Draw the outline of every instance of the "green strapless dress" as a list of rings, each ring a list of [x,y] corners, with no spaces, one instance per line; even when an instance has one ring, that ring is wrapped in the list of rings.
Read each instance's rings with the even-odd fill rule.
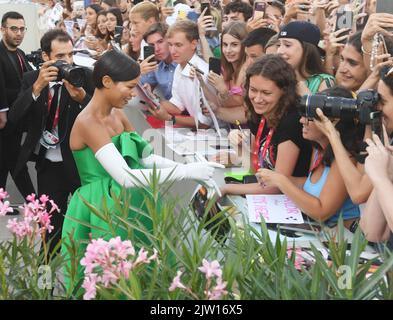
[[[104,203],[111,214],[115,214],[119,211],[115,208],[115,202],[111,195],[114,194],[118,197],[122,191],[122,187],[116,182],[110,176],[96,159],[90,147],[85,149],[74,151],[73,154],[81,180],[81,186],[73,195],[67,210],[65,217],[62,234],[62,246],[61,251],[66,260],[67,265],[71,268],[71,263],[68,251],[66,245],[70,243],[70,235],[73,231],[73,239],[76,243],[78,247],[78,253],[82,258],[85,251],[90,237],[94,239],[101,238],[108,240],[112,237],[108,224],[94,214],[82,200],[81,197],[100,211]],[[146,156],[152,153],[152,146],[135,132],[125,132],[112,138],[112,141],[131,169],[143,169],[139,161],[142,156]],[[145,213],[144,206],[144,200],[147,192],[140,188],[130,188],[126,191],[130,205],[137,208],[141,208]],[[129,211],[128,220],[138,219],[145,226],[147,230],[152,230],[152,221],[144,215],[141,215],[133,211]],[[83,269],[78,261],[77,278],[75,284],[83,277]],[[116,232],[124,241],[127,237],[127,232],[121,228],[117,228]],[[141,232],[135,231],[133,236],[137,237],[148,244],[148,240]],[[64,283],[68,289],[70,285],[69,275],[65,269],[64,276]],[[100,229],[88,227],[72,219],[74,219],[85,222]]]

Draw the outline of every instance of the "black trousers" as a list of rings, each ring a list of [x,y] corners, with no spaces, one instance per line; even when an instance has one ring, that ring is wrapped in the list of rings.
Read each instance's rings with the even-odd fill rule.
[[[0,188],[6,188],[7,179],[9,172],[14,181],[17,188],[24,198],[28,195],[36,192],[35,190],[28,171],[27,165],[25,165],[21,171],[15,176],[14,171],[15,167],[21,147],[21,143],[22,133],[14,131],[12,133],[0,130],[0,146]]]
[[[53,200],[60,209],[60,213],[53,213],[51,220],[51,224],[55,227],[51,233],[47,233],[46,238],[50,243],[49,250],[52,251],[61,239],[62,228],[67,207],[69,196],[78,188],[70,180],[67,172],[64,167],[64,162],[52,162],[46,159],[41,163],[37,172],[38,195],[46,194],[49,198]]]

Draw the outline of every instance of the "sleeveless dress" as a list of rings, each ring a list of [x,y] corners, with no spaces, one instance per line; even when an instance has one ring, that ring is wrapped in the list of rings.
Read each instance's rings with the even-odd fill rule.
[[[72,152],[74,157],[81,180],[81,187],[77,189],[73,195],[67,210],[65,217],[62,234],[62,253],[65,258],[68,265],[71,269],[71,263],[66,245],[70,245],[70,235],[73,231],[72,239],[76,242],[78,249],[79,259],[83,258],[91,234],[91,239],[96,239],[100,237],[108,240],[112,237],[108,224],[94,214],[83,201],[83,199],[100,211],[104,207],[108,208],[108,213],[120,215],[120,211],[115,208],[115,202],[112,196],[117,197],[126,197],[132,207],[139,208],[146,213],[147,211],[144,205],[144,200],[148,194],[143,188],[128,188],[124,194],[120,185],[108,174],[95,157],[91,149],[89,147]],[[136,132],[123,132],[122,134],[112,137],[112,141],[131,169],[144,169],[139,162],[139,158],[145,157],[152,153],[152,148],[148,142],[143,139]],[[137,220],[143,224],[147,230],[152,230],[152,220],[145,216],[130,210],[128,216],[129,221]],[[140,239],[147,244],[149,243],[146,237],[139,231],[135,231],[133,236]],[[127,237],[127,232],[121,228],[117,228],[116,232],[124,241]],[[78,266],[77,281],[83,277],[83,270],[78,260]],[[64,283],[68,289],[70,283],[70,278],[65,269],[64,279]],[[84,222],[99,229],[91,228],[76,221],[74,219]]]

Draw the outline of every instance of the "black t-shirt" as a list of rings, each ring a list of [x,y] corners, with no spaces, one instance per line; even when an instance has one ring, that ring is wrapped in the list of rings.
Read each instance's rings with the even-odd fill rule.
[[[307,176],[309,170],[312,147],[310,142],[304,139],[302,135],[302,126],[299,121],[300,117],[296,110],[292,110],[283,116],[272,137],[272,139],[266,153],[265,159],[263,159],[263,168],[274,169],[277,156],[277,151],[278,145],[288,140],[293,142],[300,150],[299,157],[292,176],[299,177]],[[259,161],[262,161],[261,157],[265,142],[269,132],[269,128],[266,124],[262,133],[261,138],[259,154]],[[256,138],[260,122],[256,122],[248,121],[248,125],[252,134],[253,134]]]

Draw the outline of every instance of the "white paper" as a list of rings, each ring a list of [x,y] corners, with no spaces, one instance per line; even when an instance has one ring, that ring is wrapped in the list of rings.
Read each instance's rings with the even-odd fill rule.
[[[94,68],[94,63],[97,61],[92,58],[88,56],[82,54],[78,54],[78,53],[73,56],[74,63],[77,65],[86,67],[92,69]]]
[[[304,223],[304,221],[300,209],[285,195],[246,195],[248,207],[248,214],[250,222],[261,223],[261,217],[263,217],[266,223],[275,223],[296,224],[300,224]]]

